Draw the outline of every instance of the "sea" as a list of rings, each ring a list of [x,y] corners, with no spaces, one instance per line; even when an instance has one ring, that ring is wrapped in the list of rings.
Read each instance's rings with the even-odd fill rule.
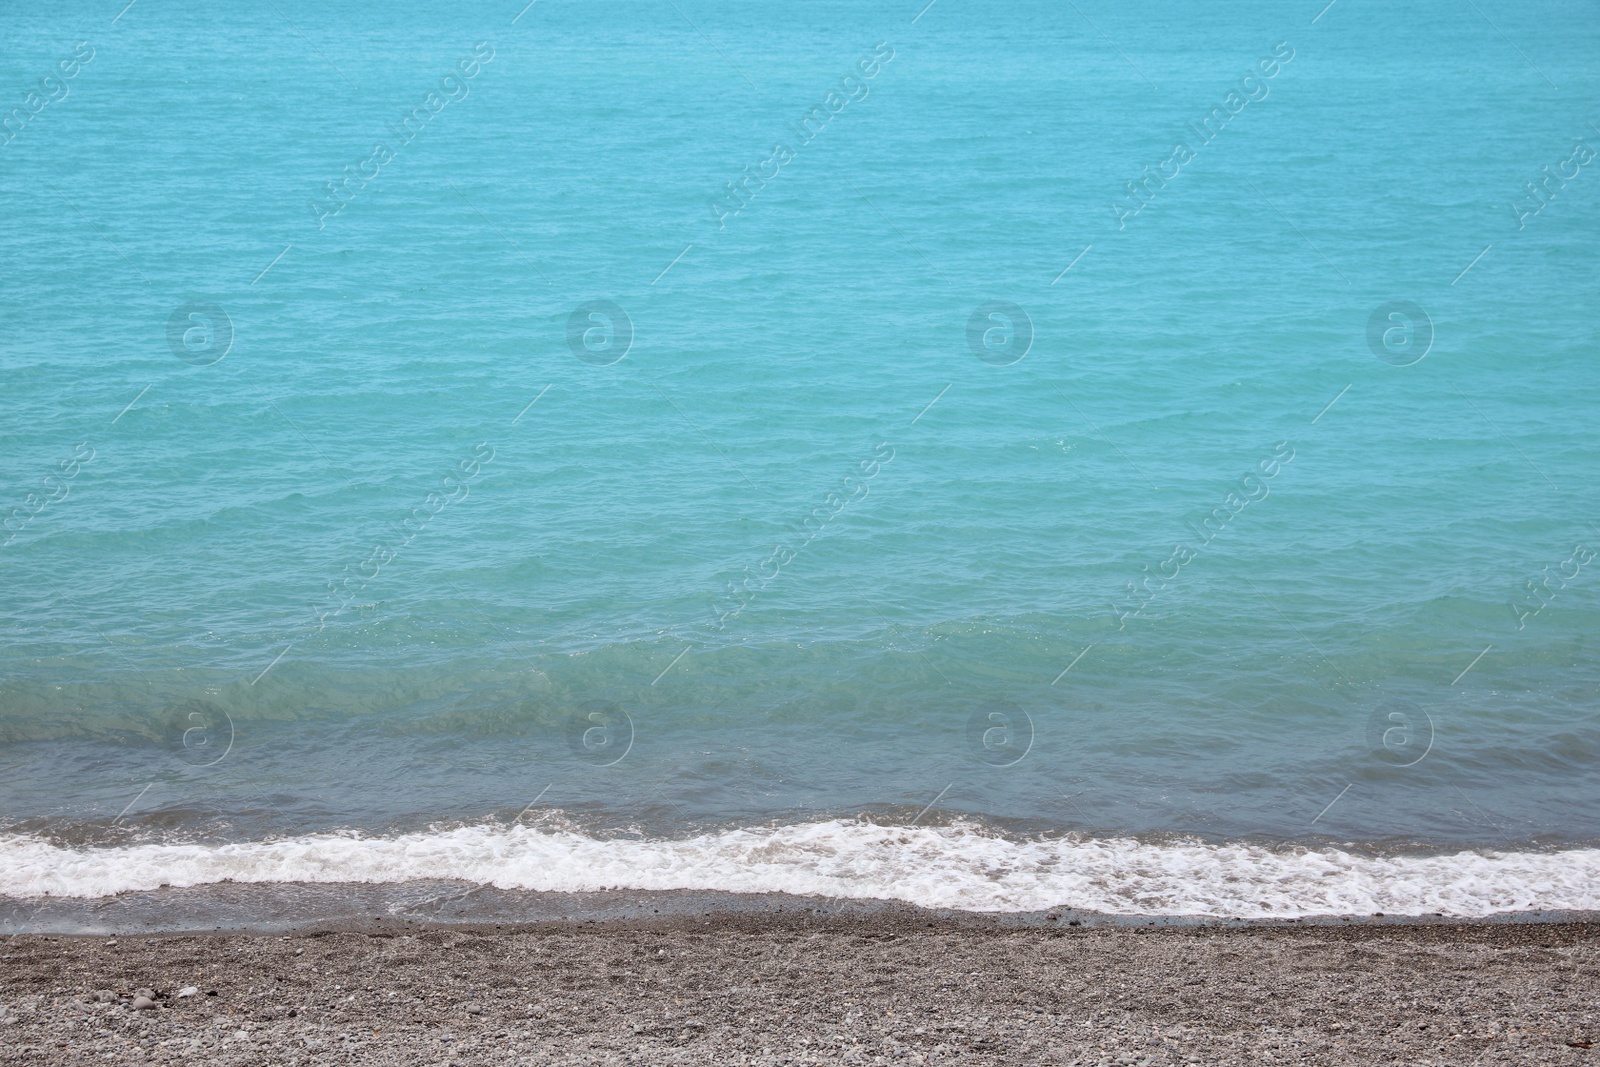
[[[781,894],[1015,915],[1061,908],[1121,917],[1502,916],[1600,910],[1600,105],[1600,20],[1588,3],[1306,2],[555,0],[210,3],[15,4],[0,23],[0,495],[0,893],[6,930],[62,928],[40,905],[308,885],[363,893],[441,883],[532,893],[670,891]]]

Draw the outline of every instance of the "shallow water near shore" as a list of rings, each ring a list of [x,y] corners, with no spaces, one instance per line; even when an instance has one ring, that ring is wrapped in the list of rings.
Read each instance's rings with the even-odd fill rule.
[[[228,16],[153,6],[21,11],[0,30],[0,72],[23,87],[77,54],[65,91],[0,147],[0,188],[11,211],[0,339],[0,492],[0,894],[21,902],[228,883],[388,884],[462,878],[508,891],[713,890],[815,894],[1008,914],[1062,906],[1119,915],[1487,914],[1593,909],[1600,878],[1600,513],[1596,513],[1600,180],[1575,146],[1597,145],[1600,25],[1589,10],[1553,3],[1505,37],[1451,5],[1165,6],[1157,17],[1106,7],[821,4],[775,12],[728,3],[439,9],[286,2]]]

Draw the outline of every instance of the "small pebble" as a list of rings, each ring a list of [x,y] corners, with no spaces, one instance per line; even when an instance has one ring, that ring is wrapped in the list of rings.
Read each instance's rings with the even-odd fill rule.
[[[482,1010],[481,1006],[475,1003],[470,1003],[465,1005],[464,1006],[464,1010],[469,1014],[477,1015],[482,1014]]]
[[[131,1006],[133,1010],[146,1010],[155,1008],[155,1001],[149,997],[142,995],[136,995],[131,1002]]]
[[[193,996],[199,993],[198,987],[192,985],[181,988],[176,995],[179,998],[185,998]]]

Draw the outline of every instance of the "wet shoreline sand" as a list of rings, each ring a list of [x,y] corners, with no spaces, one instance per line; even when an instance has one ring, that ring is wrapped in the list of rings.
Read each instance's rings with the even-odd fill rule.
[[[589,902],[588,918],[531,922],[437,923],[374,918],[316,923],[287,932],[74,936],[18,934],[0,945],[0,1062],[47,1064],[84,1062],[531,1064],[717,1063],[1226,1064],[1298,1063],[1585,1064],[1600,1052],[1600,923],[1589,921],[1372,920],[1142,925],[1063,913],[1002,917],[793,898],[753,901],[710,894],[622,895]],[[574,898],[546,900],[551,910],[572,909]],[[153,1007],[134,1008],[139,992],[153,993]]]

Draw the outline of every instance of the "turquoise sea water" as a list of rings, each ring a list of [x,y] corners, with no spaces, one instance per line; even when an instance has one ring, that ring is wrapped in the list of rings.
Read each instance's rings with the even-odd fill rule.
[[[1599,23],[1589,5],[968,3],[762,5],[706,2],[177,6],[146,0],[11,11],[0,28],[0,186],[4,199],[0,422],[0,811],[13,870],[0,892],[91,893],[218,878],[471,876],[531,885],[658,884],[640,872],[666,865],[702,889],[740,883],[740,830],[794,834],[845,863],[836,881],[747,885],[884,896],[884,885],[1043,878],[1025,891],[917,898],[990,907],[1048,906],[1081,891],[1043,875],[1077,861],[1029,850],[1061,840],[1120,843],[1093,861],[1102,889],[1162,858],[1202,882],[1221,861],[1284,909],[1359,907],[1405,881],[1389,867],[1362,873],[1383,890],[1334,901],[1301,892],[1265,859],[1302,846],[1317,855],[1519,855],[1524,866],[1471,874],[1504,906],[1584,905],[1591,890],[1549,891],[1548,869],[1589,870],[1600,838],[1600,524],[1596,506],[1600,199]],[[210,849],[331,834],[452,843],[433,865],[341,853],[167,875],[140,848]],[[886,853],[875,828],[915,824],[916,849]],[[1126,908],[1205,909],[1171,886]]]

